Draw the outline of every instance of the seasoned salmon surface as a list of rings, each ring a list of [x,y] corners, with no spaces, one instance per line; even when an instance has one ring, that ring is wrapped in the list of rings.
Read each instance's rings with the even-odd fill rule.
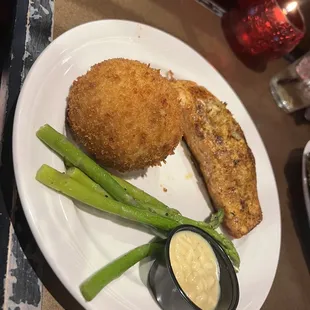
[[[226,104],[221,102],[205,88],[189,81],[175,81],[174,84],[179,92],[180,101],[183,107],[184,133],[184,137],[191,151],[199,166],[210,196],[216,208],[223,208],[225,214],[224,221],[224,225],[230,234],[236,238],[240,238],[248,233],[262,221],[262,213],[258,198],[256,173],[254,156],[248,146],[244,135],[239,125],[235,120],[230,112],[226,107]]]

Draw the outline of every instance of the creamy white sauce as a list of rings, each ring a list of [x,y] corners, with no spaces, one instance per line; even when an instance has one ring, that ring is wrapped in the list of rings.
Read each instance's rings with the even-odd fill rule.
[[[185,293],[197,306],[203,310],[213,310],[217,305],[220,293],[218,262],[212,248],[204,238],[198,234],[190,231],[182,231],[175,234],[171,239],[169,251],[172,269],[179,284]]]

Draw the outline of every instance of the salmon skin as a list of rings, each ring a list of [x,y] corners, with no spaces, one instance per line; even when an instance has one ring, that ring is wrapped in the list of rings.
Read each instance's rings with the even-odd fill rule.
[[[184,134],[184,138],[202,173],[207,189],[216,209],[222,208],[225,214],[223,223],[229,234],[235,238],[239,238],[247,234],[262,221],[262,211],[259,202],[257,190],[257,182],[255,164],[255,159],[247,143],[244,135],[240,127],[224,103],[219,100],[206,89],[193,82],[187,81],[175,81],[173,82],[179,93],[179,98],[183,108]]]

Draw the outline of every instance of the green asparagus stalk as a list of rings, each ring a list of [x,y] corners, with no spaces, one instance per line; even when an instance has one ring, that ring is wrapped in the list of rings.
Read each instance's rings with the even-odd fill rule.
[[[168,218],[162,217],[154,213],[136,208],[136,207],[126,205],[122,203],[105,197],[86,187],[69,176],[54,169],[46,165],[42,165],[38,171],[36,177],[37,180],[43,184],[65,195],[95,208],[121,217],[127,219],[149,225],[162,230],[167,231],[177,226],[177,222]]]
[[[112,174],[111,176],[118,184],[122,186],[124,190],[136,200],[138,206],[144,209],[152,211],[162,215],[171,214],[171,215],[176,214],[181,214],[177,209],[170,208],[154,197],[148,194],[142,190],[138,188],[132,184]],[[73,168],[72,164],[65,158],[65,165],[68,169]],[[78,171],[75,177],[80,177]],[[74,168],[77,169],[79,168]]]
[[[69,167],[65,173],[78,182],[92,190],[93,190],[106,198],[114,199],[100,186],[100,185],[96,183],[80,170],[77,168],[70,165],[65,166]],[[165,233],[161,230],[156,229],[153,227],[151,227],[153,234],[162,238],[165,237]],[[146,209],[153,212],[153,210],[149,210],[148,208],[144,208]]]
[[[107,198],[109,198],[113,199],[100,185],[96,183],[85,174],[79,169],[74,167],[69,167],[71,168],[67,169],[66,174],[70,176],[72,178],[90,189],[91,189]]]
[[[127,194],[125,190],[111,177],[111,175],[70,142],[68,140],[66,137],[58,132],[47,124],[40,128],[37,132],[37,137],[62,157],[67,160],[82,171],[97,183],[103,188],[115,199],[119,201],[132,206],[136,206],[137,204],[134,198]]]
[[[127,188],[131,188],[135,193],[138,193],[138,195],[132,196],[137,199],[137,207],[141,209],[156,213],[161,216],[168,217],[176,221],[180,224],[185,224],[197,226],[201,228],[205,228],[212,227],[207,223],[193,220],[189,218],[183,216],[179,213],[171,212],[171,209],[163,204],[164,208],[157,204],[153,204],[153,205],[139,201],[137,198],[140,194],[140,192],[144,193],[143,191],[130,184],[130,186],[127,185],[128,184],[125,180]],[[93,181],[86,175],[77,168],[72,167],[67,170],[67,174],[80,183],[93,190],[106,197],[106,193],[102,187]],[[217,218],[215,218],[211,221],[217,221]],[[124,184],[122,180],[119,184]],[[120,181],[122,179],[116,178]]]
[[[121,185],[126,192],[133,197],[142,208],[150,211],[154,210],[153,211],[161,215],[167,216],[172,215],[181,215],[181,213],[177,210],[169,207],[154,197],[145,192],[132,184],[121,178],[111,174],[111,177],[120,185]],[[82,171],[75,167],[65,158],[64,161],[67,168],[67,173],[73,178],[79,182],[90,188],[92,188],[96,191],[103,194],[104,196],[109,195],[102,187],[93,181],[86,175]],[[214,229],[218,228],[222,222],[224,217],[224,211],[221,209],[211,215],[210,219],[207,223],[201,222],[193,222],[191,221],[185,223],[189,224],[194,224],[202,227],[206,225]],[[149,205],[155,206],[151,209]]]
[[[66,157],[63,158],[64,164],[67,170],[72,167],[74,167],[69,161]]]
[[[129,194],[138,201],[142,203],[149,204],[155,206],[157,210],[163,209],[161,210],[165,211],[169,210],[168,211],[173,214],[179,214],[180,216],[180,212],[178,210],[170,208],[160,201],[155,198],[132,184],[114,175],[111,175],[127,192]]]
[[[168,231],[180,225],[181,223],[168,217],[164,217],[152,212],[140,209],[106,198],[81,184],[67,175],[63,174],[52,168],[44,164],[37,173],[36,178],[38,181],[49,187],[70,197],[100,210],[134,221],[149,225],[161,230]],[[206,225],[205,226],[198,226],[204,230],[219,243],[237,268],[240,266],[240,258],[232,242],[225,236],[217,232]]]
[[[209,221],[207,222],[208,226],[209,226],[214,229],[217,229],[223,221],[224,217],[224,213],[223,209],[219,209],[218,211],[212,214]]]
[[[163,243],[153,242],[138,247],[128,252],[122,256],[105,266],[99,270],[80,285],[80,290],[86,301],[90,301],[108,284],[122,275],[126,271],[131,267],[143,259],[147,257],[155,255],[159,252],[163,250]]]
[[[97,192],[107,198],[110,197],[107,193],[100,185],[96,183],[85,174],[77,168],[75,167],[71,167],[67,170],[67,174],[80,183],[93,190]],[[175,212],[171,211],[171,209],[166,206],[165,205],[165,209],[158,205],[155,205],[147,204],[143,202],[137,200],[137,205],[135,206],[141,209],[156,213],[162,216],[168,217],[175,214]]]

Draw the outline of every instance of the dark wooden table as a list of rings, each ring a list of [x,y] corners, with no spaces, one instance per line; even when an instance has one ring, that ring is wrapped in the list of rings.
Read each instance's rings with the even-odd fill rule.
[[[265,71],[260,73],[254,72],[244,66],[234,55],[227,44],[222,32],[220,18],[193,0],[56,0],[55,7],[54,38],[75,26],[89,21],[109,18],[126,19],[144,23],[162,29],[186,42],[195,49],[211,63],[227,80],[243,102],[255,123],[263,139],[270,157],[276,178],[280,197],[282,222],[282,243],[279,264],[275,280],[270,293],[262,309],[301,310],[310,308],[310,298],[309,289],[310,285],[309,266],[310,255],[309,228],[307,221],[301,186],[301,152],[306,143],[310,138],[310,124],[305,121],[302,112],[295,115],[287,115],[278,109],[270,94],[268,85],[272,76],[289,64],[284,60],[280,60],[270,63]],[[46,310],[61,309],[75,310],[81,308],[60,283],[48,266],[34,243],[30,243],[22,235],[17,233],[16,243],[21,244],[25,258],[24,264],[31,275],[30,281],[39,292],[39,302],[34,309],[42,309]],[[20,210],[13,226],[18,229],[17,221],[24,225],[23,214]],[[28,301],[37,297],[36,293],[28,291]],[[20,290],[24,292],[27,284],[21,283]],[[23,305],[17,298],[15,302],[16,307]],[[34,47],[31,53],[35,56],[35,51],[41,49]],[[12,268],[16,273],[21,266]],[[40,1],[34,1],[35,5],[40,5]],[[262,270],[265,266],[256,266]],[[21,306],[20,310],[29,309]],[[46,0],[46,4],[54,3]],[[24,227],[21,231],[29,229]],[[29,230],[27,236],[31,236]]]

